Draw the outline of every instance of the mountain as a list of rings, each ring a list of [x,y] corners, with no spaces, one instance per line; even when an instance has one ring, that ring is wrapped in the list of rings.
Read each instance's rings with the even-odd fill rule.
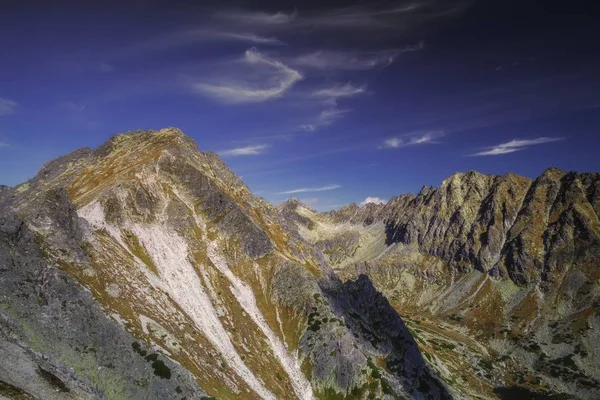
[[[0,395],[10,398],[67,399],[296,399],[381,398],[450,399],[454,390],[434,374],[402,319],[365,274],[343,282],[325,260],[320,249],[296,232],[294,221],[286,219],[283,211],[252,195],[246,186],[214,153],[200,152],[195,143],[176,128],[153,131],[136,131],[117,135],[96,150],[82,149],[45,164],[34,179],[13,188],[0,187],[0,349],[5,361],[0,368]]]
[[[471,172],[454,174],[437,188],[425,187],[416,195],[401,195],[384,204],[351,205],[321,214],[293,198],[276,207],[255,196],[215,153],[201,152],[193,141],[175,127],[155,131],[136,131],[117,135],[95,150],[82,149],[45,164],[34,179],[15,187],[0,186],[0,353],[7,362],[0,364],[0,398],[41,399],[475,399],[587,399],[600,398],[600,268],[600,174],[568,173],[551,168],[534,180],[512,174],[497,176]]]
[[[365,273],[403,317],[425,356],[439,376],[460,392],[475,398],[496,395],[514,398],[524,389],[561,398],[600,398],[600,377],[598,344],[600,276],[600,174],[568,173],[551,168],[534,180],[511,174],[501,176],[483,175],[474,171],[458,173],[443,181],[439,188],[424,187],[418,194],[394,197],[385,205],[349,206],[326,213],[316,213],[301,205],[291,205],[305,221],[296,223],[298,233],[318,247],[342,279],[353,279]]]

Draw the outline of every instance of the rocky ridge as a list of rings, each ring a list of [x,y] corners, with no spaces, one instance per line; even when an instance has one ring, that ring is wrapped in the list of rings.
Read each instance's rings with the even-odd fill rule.
[[[83,149],[45,164],[35,178],[14,188],[0,188],[0,348],[4,356],[19,361],[0,367],[0,395],[18,395],[24,398],[173,399],[277,399],[395,398],[448,399],[454,391],[433,374],[399,315],[365,275],[343,283],[330,267],[318,246],[304,239],[280,210],[253,196],[245,185],[214,153],[201,153],[194,142],[175,128],[154,131],[137,131],[115,136],[97,150]]]
[[[362,274],[368,275],[418,336],[419,345],[439,374],[472,395],[493,396],[493,390],[509,386],[524,387],[540,393],[551,392],[578,398],[596,398],[600,380],[599,352],[594,340],[598,337],[600,284],[600,241],[599,206],[600,174],[567,172],[551,168],[534,180],[511,174],[501,176],[483,175],[474,171],[455,174],[442,182],[439,188],[424,187],[418,194],[394,197],[386,205],[350,206],[326,213],[313,213],[298,205],[298,212],[311,218],[312,231],[299,226],[297,231],[321,249],[342,278],[353,279]],[[465,367],[470,370],[470,376],[460,376]],[[472,391],[477,385],[484,390]]]

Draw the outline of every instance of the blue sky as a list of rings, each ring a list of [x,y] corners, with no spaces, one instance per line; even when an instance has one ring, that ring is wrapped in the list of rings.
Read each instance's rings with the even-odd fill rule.
[[[502,174],[511,172],[534,177],[552,165],[566,170],[599,171],[600,119],[600,55],[598,9],[579,2],[564,2],[497,1],[440,0],[321,2],[207,2],[157,1],[104,2],[9,2],[0,15],[0,184],[15,185],[33,176],[44,162],[81,147],[96,147],[118,132],[176,126],[195,139],[202,151],[217,151],[256,194],[276,203],[294,195],[322,211],[371,197],[385,200],[394,195],[418,191],[422,185],[436,185],[454,172],[474,169],[484,173]]]

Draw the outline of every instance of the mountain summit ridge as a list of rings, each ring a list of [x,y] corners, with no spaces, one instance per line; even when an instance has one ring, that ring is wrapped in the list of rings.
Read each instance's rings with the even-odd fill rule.
[[[60,385],[81,398],[202,398],[210,395],[223,399],[328,398],[402,395],[417,398],[450,398],[449,389],[430,371],[412,338],[399,317],[372,323],[382,313],[397,314],[364,277],[359,286],[345,285],[335,275],[317,248],[285,228],[286,221],[275,207],[254,196],[214,153],[201,153],[193,141],[177,130],[171,128],[157,131],[136,131],[115,136],[95,150],[82,149],[45,164],[36,177],[24,184],[3,191],[0,200],[0,293],[22,293],[2,296],[0,343],[12,349],[29,371],[43,367]],[[32,397],[53,398],[52,389],[41,379],[22,380],[23,372],[9,368],[8,372],[0,371],[0,380]],[[71,310],[77,304],[86,304],[93,316],[83,319]],[[373,298],[372,304],[359,306],[362,292]],[[393,360],[393,366],[383,368],[383,359]],[[116,338],[114,345],[105,337],[108,332]],[[32,278],[51,274],[54,280]],[[70,291],[58,289],[67,282]]]

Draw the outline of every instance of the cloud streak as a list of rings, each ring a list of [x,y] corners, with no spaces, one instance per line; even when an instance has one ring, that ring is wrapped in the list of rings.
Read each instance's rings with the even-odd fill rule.
[[[213,18],[228,21],[232,21],[237,24],[249,25],[257,27],[274,27],[304,31],[308,29],[315,30],[323,30],[342,29],[355,31],[360,30],[398,30],[403,31],[439,19],[451,17],[468,7],[469,1],[461,0],[445,0],[441,1],[423,0],[410,0],[399,6],[386,8],[378,7],[369,8],[353,6],[326,10],[327,11],[289,12],[280,11],[275,13],[258,12],[246,10],[224,11],[215,14]]]
[[[334,190],[341,188],[343,186],[336,184],[331,184],[333,185],[328,185],[320,187],[314,188],[302,188],[285,191],[281,192],[277,192],[276,194],[294,194],[298,193],[315,192]]]
[[[215,16],[216,18],[230,20],[249,25],[279,25],[288,24],[294,21],[297,16],[297,12],[286,13],[281,11],[275,13],[257,12],[241,10],[229,11],[218,12]]]
[[[239,156],[256,155],[260,155],[265,153],[270,146],[266,144],[261,144],[259,145],[253,145],[249,146],[230,149],[216,152],[219,156]]]
[[[141,47],[150,50],[163,50],[173,48],[182,47],[209,41],[235,41],[244,42],[267,45],[283,45],[284,43],[275,37],[263,36],[251,32],[232,30],[224,30],[216,28],[209,28],[205,29],[189,29],[173,32],[162,37],[148,42]]]
[[[244,103],[252,103],[268,101],[280,97],[296,83],[303,78],[302,74],[298,71],[291,68],[279,61],[267,57],[253,48],[245,52],[243,60],[246,65],[254,69],[259,70],[269,75],[260,84],[253,82],[239,82],[235,78],[224,79],[217,83],[196,83],[192,84],[192,89],[197,92],[214,98],[222,102],[231,104]]]
[[[279,45],[284,45],[285,43],[278,39],[274,37],[269,37],[263,36],[248,32],[223,32],[216,31],[208,34],[218,38],[229,39],[238,41],[247,42],[258,44]]]
[[[0,98],[0,116],[14,114],[18,105],[18,103],[12,100],[5,98]]]
[[[436,140],[444,135],[444,132],[440,131],[430,131],[416,135],[408,135],[397,137],[387,138],[379,148],[386,149],[394,149],[417,145],[440,143]]]
[[[353,70],[357,71],[378,68],[384,68],[392,64],[401,53],[423,50],[424,46],[423,42],[421,42],[413,46],[408,46],[401,49],[370,52],[350,52],[330,50],[321,50],[314,52],[297,56],[290,60],[291,65],[319,70]]]
[[[471,156],[489,156],[507,154],[523,150],[531,146],[548,143],[564,140],[564,137],[540,137],[533,139],[514,139],[508,142],[502,143],[498,145],[489,147],[485,150],[477,153],[471,154]]]
[[[347,98],[362,94],[366,92],[366,85],[360,86],[355,86],[350,83],[347,83],[343,85],[337,85],[327,88],[317,90],[312,93],[312,97],[322,99],[327,103],[333,105],[337,105],[337,98]]]
[[[344,114],[348,113],[353,110],[347,109],[339,109],[335,107],[321,111],[313,123],[305,124],[301,126],[301,129],[305,131],[312,132],[316,131],[318,128],[331,125],[337,120],[343,117]]]

